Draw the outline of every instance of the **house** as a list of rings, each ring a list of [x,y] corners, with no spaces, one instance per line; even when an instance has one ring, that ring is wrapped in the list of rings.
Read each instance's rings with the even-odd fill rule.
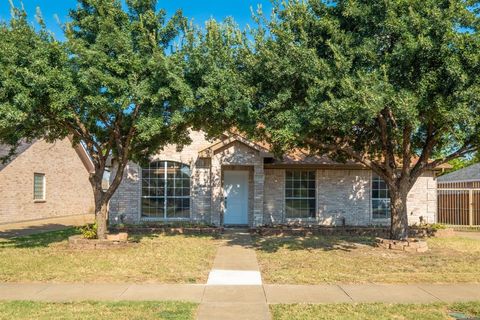
[[[43,140],[21,143],[15,155],[6,163],[0,163],[0,195],[2,199],[0,203],[0,224],[88,213],[93,212],[93,192],[88,179],[89,173],[93,168],[90,159],[81,145],[73,149],[70,140],[66,139],[52,143],[48,143]],[[6,156],[10,150],[10,146],[0,145],[0,158]]]
[[[227,134],[214,141],[207,140],[202,132],[190,132],[192,143],[179,151],[175,145],[168,146],[152,158],[148,166],[141,167],[133,162],[128,165],[123,181],[110,203],[109,216],[111,223],[138,223],[154,221],[170,222],[181,221],[200,222],[217,225],[247,225],[252,227],[271,224],[296,223],[363,226],[368,225],[385,225],[391,223],[387,185],[370,170],[356,163],[336,163],[324,157],[315,157],[299,151],[286,155],[281,160],[275,159],[264,144],[250,141],[237,134]],[[436,192],[437,184],[435,171],[430,171],[419,178],[408,197],[409,222],[413,224],[420,221],[435,222],[437,203]]]

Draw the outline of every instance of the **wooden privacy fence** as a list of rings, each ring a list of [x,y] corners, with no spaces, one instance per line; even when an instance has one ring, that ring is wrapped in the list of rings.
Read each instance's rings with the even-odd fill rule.
[[[480,226],[480,181],[476,181],[474,182],[450,182],[438,183],[438,215],[437,219],[439,223],[460,226]]]

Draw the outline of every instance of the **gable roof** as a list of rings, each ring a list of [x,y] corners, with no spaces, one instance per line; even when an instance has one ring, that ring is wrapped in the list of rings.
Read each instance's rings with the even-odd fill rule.
[[[210,157],[218,150],[234,142],[239,142],[251,148],[260,152],[262,157],[273,157],[273,154],[270,153],[269,150],[260,144],[247,139],[241,135],[234,133],[230,133],[232,134],[225,135],[225,139],[219,141],[214,143],[207,147],[199,151],[199,157]]]
[[[350,168],[354,169],[359,168],[365,168],[364,165],[352,160],[349,160],[344,163],[337,162],[324,155],[313,155],[308,152],[308,150],[300,149],[294,149],[287,153],[280,159],[276,159],[271,163],[268,164],[269,167],[278,167],[294,165],[311,166],[317,166],[332,168]],[[232,131],[223,133],[224,139],[216,142],[206,148],[202,149],[199,153],[199,157],[211,157],[215,152],[215,151],[236,141],[240,142],[260,152],[262,157],[269,158],[274,158],[274,155],[270,152],[271,148],[271,145],[263,141],[254,141],[246,138],[238,129],[234,128]],[[452,167],[448,164],[443,164],[436,167],[434,170],[450,169]],[[419,157],[415,157],[412,161],[412,163],[416,163]]]
[[[80,143],[73,148],[79,157],[86,169],[89,173],[93,172],[94,168],[93,164],[90,158],[84,147]],[[20,155],[27,150],[39,140],[34,140],[30,142],[21,142],[19,146],[17,147],[16,152],[8,161],[4,163],[0,160],[0,171],[1,171],[17,158]],[[11,147],[10,145],[0,144],[0,158],[7,156],[9,154]]]
[[[480,163],[478,163],[469,166],[465,168],[457,170],[453,172],[440,176],[438,179],[439,182],[451,182],[474,181],[480,181]]]

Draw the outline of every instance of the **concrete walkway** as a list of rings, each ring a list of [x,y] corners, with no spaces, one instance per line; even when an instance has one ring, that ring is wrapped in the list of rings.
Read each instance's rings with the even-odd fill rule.
[[[419,303],[480,301],[480,284],[418,284],[412,285],[378,284],[315,285],[279,285],[265,284],[261,286],[224,286],[196,284],[73,284],[47,283],[0,283],[0,300],[27,300],[53,302],[82,301],[92,300],[107,301],[184,301],[202,303],[201,308],[203,313],[208,311],[209,304],[218,304],[210,307],[218,311],[223,306],[235,307],[248,309],[241,312],[249,312],[251,305],[302,303],[320,304],[331,303],[371,303],[375,302],[394,303]],[[245,316],[249,319],[259,319],[251,316]]]
[[[25,236],[38,233],[61,230],[75,226],[82,226],[88,223],[92,223],[94,221],[94,217],[93,213],[88,215],[77,215],[54,218],[27,221],[8,224],[0,224],[0,238],[8,238],[21,236]]]
[[[240,320],[244,319],[257,320],[266,320],[271,319],[265,293],[263,287],[259,267],[255,252],[252,246],[252,240],[248,231],[231,230],[227,230],[223,237],[226,243],[218,249],[197,314],[197,320],[214,320],[218,319],[227,320],[231,319]]]

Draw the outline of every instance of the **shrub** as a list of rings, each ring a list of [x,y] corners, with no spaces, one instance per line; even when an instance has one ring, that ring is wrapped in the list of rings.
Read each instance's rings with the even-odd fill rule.
[[[97,223],[93,223],[95,224],[88,224],[81,228],[80,229],[84,238],[87,239],[96,239],[97,237],[97,227],[98,229]]]
[[[447,228],[444,224],[435,223],[433,224],[429,224],[431,225],[427,226],[433,230],[443,230]]]

